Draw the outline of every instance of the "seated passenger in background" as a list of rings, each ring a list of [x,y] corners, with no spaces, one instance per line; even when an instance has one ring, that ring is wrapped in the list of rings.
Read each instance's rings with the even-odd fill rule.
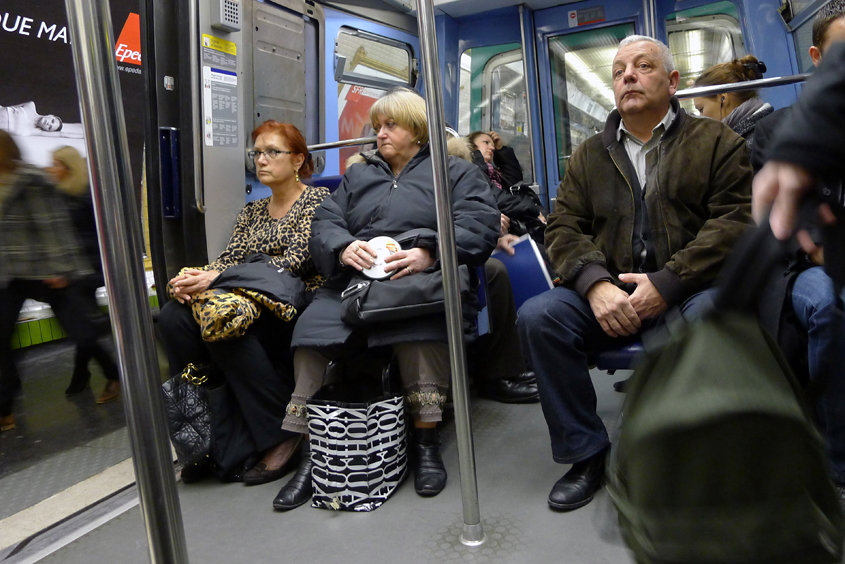
[[[470,134],[467,139],[472,149],[472,160],[485,174],[491,187],[499,210],[507,217],[509,224],[512,220],[528,224],[539,221],[541,230],[546,221],[543,209],[532,198],[511,193],[509,188],[523,182],[522,170],[512,147],[504,146],[499,135],[495,132],[488,132],[477,131]],[[542,240],[542,232],[537,238]],[[517,231],[518,235],[524,234]]]
[[[437,222],[425,103],[421,96],[407,89],[394,89],[370,108],[370,119],[377,134],[378,151],[363,154],[365,162],[348,167],[340,186],[315,213],[311,248],[318,270],[328,279],[295,327],[293,339],[296,386],[283,429],[307,434],[305,401],[320,389],[328,362],[376,346],[393,346],[413,419],[413,444],[410,458],[415,473],[414,488],[420,496],[436,496],[445,486],[447,477],[439,449],[438,423],[442,418],[442,409],[451,380],[445,314],[431,315],[362,327],[349,325],[341,319],[341,296],[356,271],[371,267],[376,256],[368,241],[377,236],[395,237],[412,229],[430,230],[431,235],[419,239],[420,246],[401,250],[384,260],[393,279],[418,275],[439,268],[435,238]],[[462,159],[450,157],[449,164],[458,263],[474,267],[485,263],[496,244],[500,220],[488,187],[478,168]],[[289,510],[304,504],[311,496],[311,458],[305,454],[297,474],[283,487],[272,504],[278,510]]]
[[[711,302],[713,290],[708,290],[739,236],[750,223],[751,170],[744,140],[718,121],[689,118],[674,96],[680,79],[667,46],[647,36],[629,36],[622,41],[611,66],[617,109],[608,116],[604,132],[583,142],[570,159],[546,233],[546,250],[564,284],[529,300],[518,311],[518,328],[528,367],[536,373],[543,410],[549,428],[554,461],[573,466],[552,488],[548,502],[554,509],[571,510],[589,503],[600,486],[609,440],[605,426],[596,412],[596,395],[589,373],[591,358],[603,348],[619,346],[663,321],[668,308],[678,307],[685,318],[697,317]]]
[[[773,279],[764,298],[767,307],[761,307],[761,318],[764,326],[776,339],[799,378],[815,383],[830,371],[830,377],[825,379],[822,395],[815,406],[819,424],[825,439],[833,480],[837,485],[841,497],[845,499],[845,322],[841,308],[841,301],[845,296],[837,296],[833,282],[823,269],[824,257],[823,250],[819,247],[809,254],[799,249],[783,271]],[[834,0],[822,8],[815,17],[812,32],[813,45],[808,50],[815,67],[821,63],[823,55],[836,43],[845,42],[845,0]],[[790,113],[790,108],[782,108],[759,123],[751,160],[756,173],[768,159],[775,131]],[[841,200],[843,187],[840,179],[826,187]],[[811,235],[817,244],[821,240],[818,231],[811,230]],[[833,141],[820,137],[821,144]]]
[[[753,148],[755,128],[758,122],[773,112],[773,107],[761,99],[755,89],[737,92],[724,93],[703,97],[694,98],[695,107],[703,116],[721,121],[730,127],[735,132],[745,138],[749,151]],[[703,72],[695,81],[693,86],[698,87],[727,84],[762,79],[766,68],[765,64],[752,55],[748,55],[739,59],[715,65]]]
[[[293,366],[289,347],[294,321],[285,321],[268,311],[262,312],[241,337],[229,340],[205,341],[191,306],[193,299],[204,292],[221,273],[254,259],[257,254],[272,267],[272,272],[289,272],[304,281],[306,293],[313,293],[324,282],[313,265],[308,247],[314,211],[328,194],[328,189],[308,186],[300,181],[313,173],[313,163],[302,134],[292,125],[270,120],[253,131],[254,150],[250,153],[255,162],[257,179],[273,190],[270,197],[247,203],[237,218],[234,232],[226,248],[214,262],[201,268],[185,269],[170,281],[173,298],[160,310],[159,323],[172,374],[177,375],[190,363],[197,365],[208,362],[224,376],[232,397],[232,403],[242,416],[255,452],[263,454],[263,458],[242,476],[247,485],[260,484],[279,479],[295,461],[301,436],[282,430],[282,424],[293,387]],[[190,481],[205,473],[206,467],[183,468],[183,480]]]
[[[507,269],[501,261],[491,257],[485,264],[488,309],[490,316],[490,331],[468,346],[468,367],[479,395],[504,403],[535,403],[540,400],[535,375],[526,368],[516,329],[516,308],[513,291]],[[448,154],[471,162],[471,146],[453,130],[447,128]],[[508,233],[508,218],[502,213],[497,247],[513,255],[511,245],[519,238]]]
[[[73,341],[81,348],[95,351],[109,382],[100,399],[114,399],[119,392],[118,368],[110,354],[100,346],[101,326],[94,321],[101,315],[91,294],[85,297],[78,282],[94,274],[67,210],[67,202],[44,172],[22,162],[20,151],[9,133],[0,129],[0,260],[0,432],[15,429],[16,425],[12,411],[15,398],[22,387],[11,348],[11,342],[21,307],[27,298],[49,303],[58,320]]]

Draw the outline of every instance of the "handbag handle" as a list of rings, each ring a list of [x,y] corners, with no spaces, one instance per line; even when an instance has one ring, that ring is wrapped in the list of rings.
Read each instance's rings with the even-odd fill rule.
[[[770,279],[779,261],[788,256],[788,247],[786,242],[776,239],[766,217],[759,226],[750,228],[740,239],[734,251],[722,269],[717,286],[719,290],[715,301],[716,309],[723,311],[737,311],[751,313],[755,311],[756,303],[762,289]]]
[[[334,383],[338,383],[343,377],[343,369],[344,363],[354,359],[354,357],[342,360],[338,359],[330,361],[325,370],[323,375],[321,387]],[[392,356],[389,362],[383,368],[381,372],[381,382],[383,394],[391,394],[399,392],[396,386],[397,378],[394,377],[394,357]]]

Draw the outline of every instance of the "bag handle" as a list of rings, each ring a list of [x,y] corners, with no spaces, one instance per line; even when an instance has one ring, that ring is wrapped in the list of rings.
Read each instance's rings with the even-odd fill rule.
[[[754,312],[760,292],[773,274],[775,268],[780,260],[788,255],[787,244],[775,238],[767,218],[759,226],[750,228],[740,239],[734,251],[723,268],[717,285],[719,289],[715,302],[716,310],[727,311]]]

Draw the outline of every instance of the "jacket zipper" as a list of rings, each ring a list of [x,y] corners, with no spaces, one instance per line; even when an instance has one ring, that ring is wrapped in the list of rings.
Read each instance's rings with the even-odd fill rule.
[[[631,200],[634,207],[634,214],[636,214],[636,207],[635,198],[632,187],[629,180],[619,166],[613,155],[611,151],[607,151],[617,169],[625,180],[629,190],[632,200]],[[631,234],[631,241],[633,241],[634,235],[634,227],[632,223]],[[632,268],[633,270],[633,263]],[[645,205],[645,203],[642,204]]]
[[[668,252],[670,259],[672,254],[672,245],[668,227],[666,223],[665,213],[663,209],[663,204],[662,199],[658,196],[658,202],[661,208],[661,219],[667,239]],[[663,154],[662,140],[658,147],[657,161],[655,175],[655,184],[657,185],[658,195],[660,195],[659,174],[661,158]]]

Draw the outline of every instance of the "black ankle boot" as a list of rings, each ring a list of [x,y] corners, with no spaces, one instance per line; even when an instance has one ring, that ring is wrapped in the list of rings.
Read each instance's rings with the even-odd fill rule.
[[[298,468],[293,477],[281,489],[273,501],[273,506],[275,510],[285,511],[293,509],[302,505],[308,501],[312,496],[312,482],[311,473],[313,465],[310,454],[310,449],[307,440],[304,440],[301,449],[301,460]]]
[[[66,395],[71,395],[79,393],[85,390],[88,386],[90,380],[91,374],[87,367],[88,366],[80,366],[76,365],[74,369],[71,381],[65,392]]]
[[[447,479],[447,473],[440,454],[440,442],[437,428],[413,428],[413,455],[412,462],[415,476],[414,485],[416,493],[421,496],[429,497],[439,494],[445,486]]]

